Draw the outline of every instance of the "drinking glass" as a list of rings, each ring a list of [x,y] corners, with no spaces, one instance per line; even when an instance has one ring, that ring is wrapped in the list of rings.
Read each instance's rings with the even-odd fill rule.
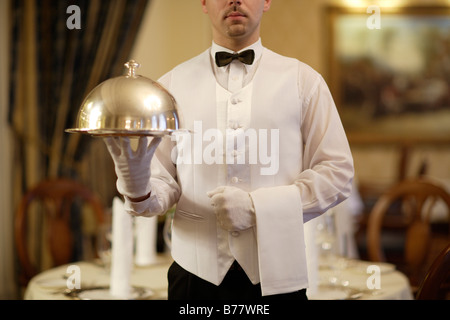
[[[325,282],[331,285],[348,286],[348,281],[342,278],[342,272],[346,267],[346,257],[341,255],[340,251],[336,225],[336,214],[332,209],[323,214],[322,221],[317,226],[317,236],[316,240],[319,248],[319,267],[328,270]]]
[[[111,224],[106,223],[99,226],[97,237],[97,253],[105,270],[109,272],[111,263],[112,241],[112,228]]]

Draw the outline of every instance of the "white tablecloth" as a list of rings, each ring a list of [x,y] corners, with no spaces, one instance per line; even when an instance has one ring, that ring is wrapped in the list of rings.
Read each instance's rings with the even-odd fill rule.
[[[413,298],[408,278],[403,274],[395,269],[395,266],[387,263],[380,263],[364,261],[353,259],[338,258],[330,265],[319,265],[319,269],[318,286],[313,290],[309,290],[308,297],[312,300],[354,299],[363,300],[412,300]]]
[[[77,295],[70,295],[66,294],[68,277],[75,274],[69,267],[74,266],[80,269],[81,288],[77,291],[85,293],[94,288],[102,288],[109,287],[110,281],[110,272],[98,263],[81,261],[73,264],[60,266],[43,272],[32,278],[28,285],[24,295],[24,299],[29,300],[53,300],[74,299]],[[159,300],[167,299],[167,289],[168,285],[167,276],[167,272],[172,260],[169,256],[161,255],[154,264],[146,267],[134,266],[131,275],[131,286],[138,288],[143,288],[148,289],[143,297]],[[73,292],[77,292],[76,287]]]
[[[309,299],[316,300],[351,299],[368,300],[372,299],[381,300],[413,300],[408,280],[405,276],[388,265],[379,264],[380,280],[377,284],[381,287],[372,289],[368,288],[368,278],[374,275],[366,269],[373,263],[355,260],[347,260],[346,264],[343,269],[334,269],[320,268],[319,273],[319,285],[314,292],[308,292]],[[90,262],[78,262],[71,265],[60,266],[43,272],[33,278],[28,285],[24,298],[30,300],[46,300],[73,299],[82,295],[69,295],[64,293],[67,288],[67,278],[72,275],[74,271],[68,271],[70,266],[76,266],[80,272],[81,288],[77,292],[89,292],[90,288],[108,287],[110,279],[108,271],[98,264]],[[169,256],[159,256],[156,264],[146,267],[134,267],[131,276],[131,283],[133,287],[145,288],[149,290],[144,298],[163,300],[167,298],[167,271],[172,261]]]

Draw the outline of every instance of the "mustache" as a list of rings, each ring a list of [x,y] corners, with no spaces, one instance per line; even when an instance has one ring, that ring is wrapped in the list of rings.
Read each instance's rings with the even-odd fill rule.
[[[238,13],[242,15],[246,16],[246,12],[243,10],[242,10],[240,6],[236,5],[235,5],[233,6],[232,6],[228,9],[226,11],[224,16],[227,17],[233,13]]]

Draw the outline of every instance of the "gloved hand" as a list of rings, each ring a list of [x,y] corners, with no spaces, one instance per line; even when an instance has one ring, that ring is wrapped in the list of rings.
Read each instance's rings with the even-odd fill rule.
[[[248,193],[236,187],[228,186],[224,186],[214,189],[206,194],[211,198],[211,203],[214,208],[218,220],[223,229],[230,231],[241,231],[250,228],[256,224],[256,219],[255,212],[252,200]]]
[[[108,137],[103,139],[113,160],[117,177],[117,189],[120,194],[132,199],[136,199],[148,195],[151,190],[150,180],[151,172],[150,164],[157,147],[161,141],[161,137],[154,137],[148,145],[148,138],[144,136],[139,138],[138,146],[136,151],[132,151],[129,137]]]

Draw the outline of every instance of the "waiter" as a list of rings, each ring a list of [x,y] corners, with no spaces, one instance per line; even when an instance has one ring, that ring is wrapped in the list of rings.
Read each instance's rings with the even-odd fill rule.
[[[159,80],[173,95],[177,101],[186,131],[163,138],[140,138],[138,149],[133,152],[127,138],[109,138],[104,139],[115,163],[118,190],[124,197],[127,211],[137,216],[153,216],[163,214],[176,203],[172,231],[172,254],[174,261],[168,272],[169,299],[256,299],[261,298],[306,299],[307,277],[304,236],[304,224],[350,196],[354,171],[352,158],[347,139],[330,92],[323,78],[314,70],[298,60],[281,56],[264,47],[260,38],[260,25],[263,14],[269,10],[272,0],[201,0],[202,9],[211,19],[213,39],[212,46],[200,55],[174,68]]]

